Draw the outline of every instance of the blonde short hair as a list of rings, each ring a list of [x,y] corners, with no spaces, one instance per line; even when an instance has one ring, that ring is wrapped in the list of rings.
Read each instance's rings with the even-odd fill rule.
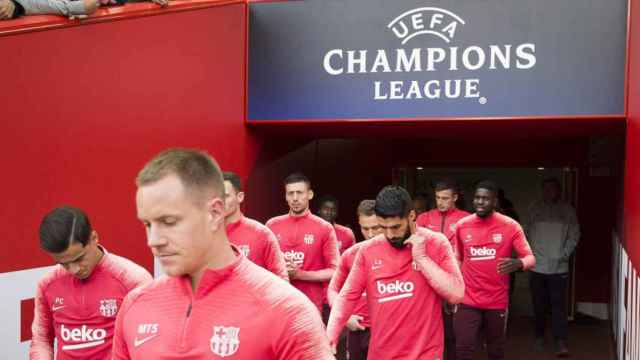
[[[211,194],[219,196],[224,195],[224,186],[222,172],[215,159],[206,152],[196,149],[172,148],[161,152],[148,162],[138,174],[136,178],[136,185],[139,187],[154,183],[172,174],[178,177],[187,191],[195,193],[198,198],[204,199],[207,194]]]

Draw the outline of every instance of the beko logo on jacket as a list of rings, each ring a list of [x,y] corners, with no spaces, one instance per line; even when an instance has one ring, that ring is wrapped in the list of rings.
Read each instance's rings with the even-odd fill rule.
[[[474,247],[470,247],[470,250],[471,260],[477,261],[478,260],[488,260],[495,259],[496,253],[496,249],[484,247],[478,248]]]
[[[289,251],[284,252],[284,257],[286,262],[292,262],[297,265],[302,265],[304,261],[305,255],[303,252],[297,252],[293,250],[289,250]]]
[[[60,332],[62,339],[66,342],[81,342],[77,344],[67,345],[62,346],[62,350],[74,350],[97,346],[105,343],[105,339],[107,334],[106,330],[99,328],[93,329],[83,324],[80,328],[68,328],[63,325],[61,327]]]
[[[382,296],[378,300],[379,304],[380,303],[411,297],[413,296],[414,284],[410,281],[404,282],[399,280],[395,280],[397,281],[386,283],[380,281],[376,281],[376,285],[378,293]]]

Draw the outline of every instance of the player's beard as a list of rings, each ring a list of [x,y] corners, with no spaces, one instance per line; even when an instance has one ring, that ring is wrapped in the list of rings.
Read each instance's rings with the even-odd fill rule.
[[[400,237],[396,237],[389,239],[388,237],[387,240],[390,244],[392,246],[397,249],[401,249],[405,247],[406,246],[405,242],[412,234],[409,226],[408,225],[406,231],[404,235]]]

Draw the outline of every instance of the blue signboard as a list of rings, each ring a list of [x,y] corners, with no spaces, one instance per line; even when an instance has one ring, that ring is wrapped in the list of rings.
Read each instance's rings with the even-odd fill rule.
[[[250,3],[248,121],[281,120],[312,120],[426,118],[507,117],[610,115],[624,114],[624,92],[627,6],[625,0],[422,0],[305,0]]]

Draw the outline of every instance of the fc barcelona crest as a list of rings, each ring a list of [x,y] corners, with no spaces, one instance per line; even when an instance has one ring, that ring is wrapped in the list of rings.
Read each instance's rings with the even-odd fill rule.
[[[314,235],[312,234],[305,234],[304,237],[304,243],[308,245],[309,245],[313,244],[314,240]]]
[[[210,347],[212,352],[220,357],[226,357],[231,356],[237,352],[240,344],[239,335],[240,328],[235,327],[213,326],[213,335],[210,341]]]
[[[117,313],[118,308],[116,299],[102,299],[104,300],[100,300],[100,303],[99,310],[102,316],[107,317],[114,317]]]
[[[239,251],[244,255],[242,256],[248,257],[250,253],[250,246],[248,245],[239,245],[238,247]]]

